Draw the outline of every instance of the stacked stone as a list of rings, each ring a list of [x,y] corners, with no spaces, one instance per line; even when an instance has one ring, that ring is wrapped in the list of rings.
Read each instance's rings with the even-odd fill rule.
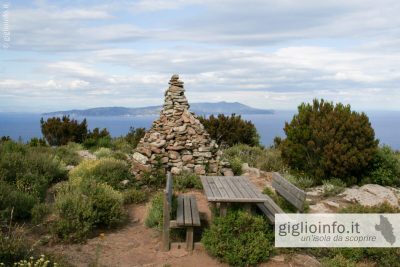
[[[144,171],[148,171],[155,165],[160,163],[174,174],[178,174],[182,171],[189,171],[201,175],[207,174],[212,175],[217,175],[224,171],[223,167],[220,162],[220,157],[221,153],[218,149],[218,145],[211,138],[195,115],[188,110],[190,106],[184,94],[185,90],[183,84],[178,75],[173,75],[169,83],[169,87],[165,93],[165,102],[159,119],[153,122],[152,128],[146,133],[139,143],[133,156],[133,173],[139,175]]]

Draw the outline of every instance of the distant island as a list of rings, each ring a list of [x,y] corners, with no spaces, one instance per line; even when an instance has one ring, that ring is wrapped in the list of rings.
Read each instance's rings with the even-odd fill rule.
[[[76,116],[84,117],[85,116],[89,117],[92,116],[128,116],[151,115],[158,115],[162,108],[160,104],[159,106],[152,106],[135,108],[119,107],[102,107],[80,110],[72,110],[51,112],[47,113],[43,113],[42,115],[47,116],[57,116],[68,115],[73,117]],[[233,113],[242,115],[255,114],[274,114],[274,110],[266,109],[259,109],[255,108],[236,102],[231,103],[223,101],[224,102],[210,103],[194,103],[190,104],[190,110],[198,115],[204,115],[219,114],[221,113],[229,115]]]

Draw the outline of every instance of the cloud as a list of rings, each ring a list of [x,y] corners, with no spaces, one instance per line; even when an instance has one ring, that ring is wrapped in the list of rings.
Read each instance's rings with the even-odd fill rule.
[[[55,100],[67,108],[114,105],[141,106],[160,103],[169,78],[172,73],[180,73],[187,87],[187,92],[190,101],[237,101],[263,108],[294,108],[302,101],[310,101],[314,96],[353,103],[358,107],[373,108],[390,108],[400,105],[398,94],[400,75],[398,71],[400,65],[399,2],[392,0],[378,2],[370,0],[337,1],[252,0],[248,1],[230,0],[213,1],[207,0],[170,1],[164,0],[140,0],[135,2],[123,1],[111,4],[106,1],[70,3],[37,2],[31,6],[13,5],[10,15],[11,44],[9,49],[0,52],[4,57],[0,70],[0,104],[7,102],[24,103],[13,107],[29,109],[29,98],[42,99],[45,110],[55,106]]]

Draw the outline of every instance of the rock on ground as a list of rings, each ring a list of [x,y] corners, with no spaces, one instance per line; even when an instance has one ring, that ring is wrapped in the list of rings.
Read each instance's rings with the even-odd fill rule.
[[[339,196],[343,196],[343,199],[352,202],[358,203],[364,206],[374,206],[382,204],[385,202],[395,207],[399,207],[399,200],[395,192],[388,187],[381,186],[376,184],[367,184],[357,188],[348,188]]]

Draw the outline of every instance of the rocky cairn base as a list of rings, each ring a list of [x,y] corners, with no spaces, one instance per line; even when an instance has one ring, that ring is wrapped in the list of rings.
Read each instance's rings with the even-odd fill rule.
[[[161,165],[169,170],[174,174],[178,174],[183,171],[193,172],[199,175],[219,175],[225,173],[231,173],[227,163],[220,161],[221,152],[218,147],[215,141],[211,139],[209,135],[194,114],[189,111],[190,106],[184,94],[185,90],[183,84],[178,75],[173,75],[169,82],[169,87],[165,93],[165,99],[163,108],[160,113],[160,118],[154,122],[151,128],[140,141],[133,156],[132,163],[132,170],[135,175],[139,175],[146,171],[150,171],[155,165]]]

